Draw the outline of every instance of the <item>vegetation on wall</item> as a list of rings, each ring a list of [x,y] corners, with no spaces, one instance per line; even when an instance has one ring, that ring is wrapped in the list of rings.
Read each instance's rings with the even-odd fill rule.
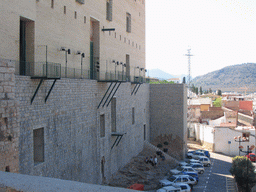
[[[174,82],[172,81],[168,82],[170,81],[164,80],[160,80],[162,81],[150,82],[150,84],[174,84]]]

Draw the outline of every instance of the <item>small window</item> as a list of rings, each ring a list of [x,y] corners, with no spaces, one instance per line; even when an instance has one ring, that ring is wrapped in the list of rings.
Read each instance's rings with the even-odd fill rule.
[[[114,96],[111,101],[111,128],[112,132],[116,132],[116,99]]]
[[[108,21],[112,21],[112,8],[113,0],[107,0],[106,5],[106,18]]]
[[[131,32],[131,14],[130,13],[126,13],[126,32],[132,33]]]
[[[126,43],[126,38],[124,38],[124,43]]]
[[[51,0],[51,8],[54,8],[54,0]]]
[[[86,23],[86,16],[84,16],[84,23]]]
[[[116,31],[115,33],[115,39],[116,37]]]
[[[77,19],[77,12],[75,10],[74,14],[74,18]]]
[[[135,124],[135,108],[133,106],[132,111],[132,124]]]
[[[34,163],[37,163],[44,162],[44,128],[39,128],[41,129],[37,129],[33,130],[33,139],[34,159]]]
[[[100,115],[100,137],[105,137],[105,115],[103,114],[104,115]]]
[[[120,37],[120,42],[122,38],[121,39],[121,34]]]
[[[66,6],[64,6],[64,14],[66,14]]]

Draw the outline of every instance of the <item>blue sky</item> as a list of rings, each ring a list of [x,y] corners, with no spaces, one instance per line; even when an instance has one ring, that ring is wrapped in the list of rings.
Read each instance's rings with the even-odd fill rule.
[[[157,68],[174,75],[188,74],[188,59],[185,55],[189,46],[193,55],[191,58],[191,76],[194,77],[208,73],[222,68],[226,66],[251,62],[256,63],[256,0],[165,0],[146,0],[146,66],[148,70]]]

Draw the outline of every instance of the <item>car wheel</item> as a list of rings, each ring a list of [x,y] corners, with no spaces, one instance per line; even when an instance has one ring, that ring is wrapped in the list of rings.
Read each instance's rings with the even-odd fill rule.
[[[192,157],[190,156],[188,156],[188,159],[192,159]]]
[[[210,167],[210,164],[206,165],[209,167]]]
[[[201,169],[200,174],[203,174],[205,172],[202,170]]]
[[[193,188],[193,185],[189,184],[189,185],[192,191]]]

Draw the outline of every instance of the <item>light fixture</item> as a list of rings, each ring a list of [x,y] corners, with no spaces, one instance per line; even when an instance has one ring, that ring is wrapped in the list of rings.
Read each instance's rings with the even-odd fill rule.
[[[85,53],[82,53],[81,56],[83,59],[85,57]]]
[[[112,63],[115,63],[115,60],[112,60]]]
[[[81,51],[77,51],[76,54],[76,55],[80,55],[81,53]]]
[[[61,47],[60,50],[61,51],[66,51],[66,48],[65,47]]]

